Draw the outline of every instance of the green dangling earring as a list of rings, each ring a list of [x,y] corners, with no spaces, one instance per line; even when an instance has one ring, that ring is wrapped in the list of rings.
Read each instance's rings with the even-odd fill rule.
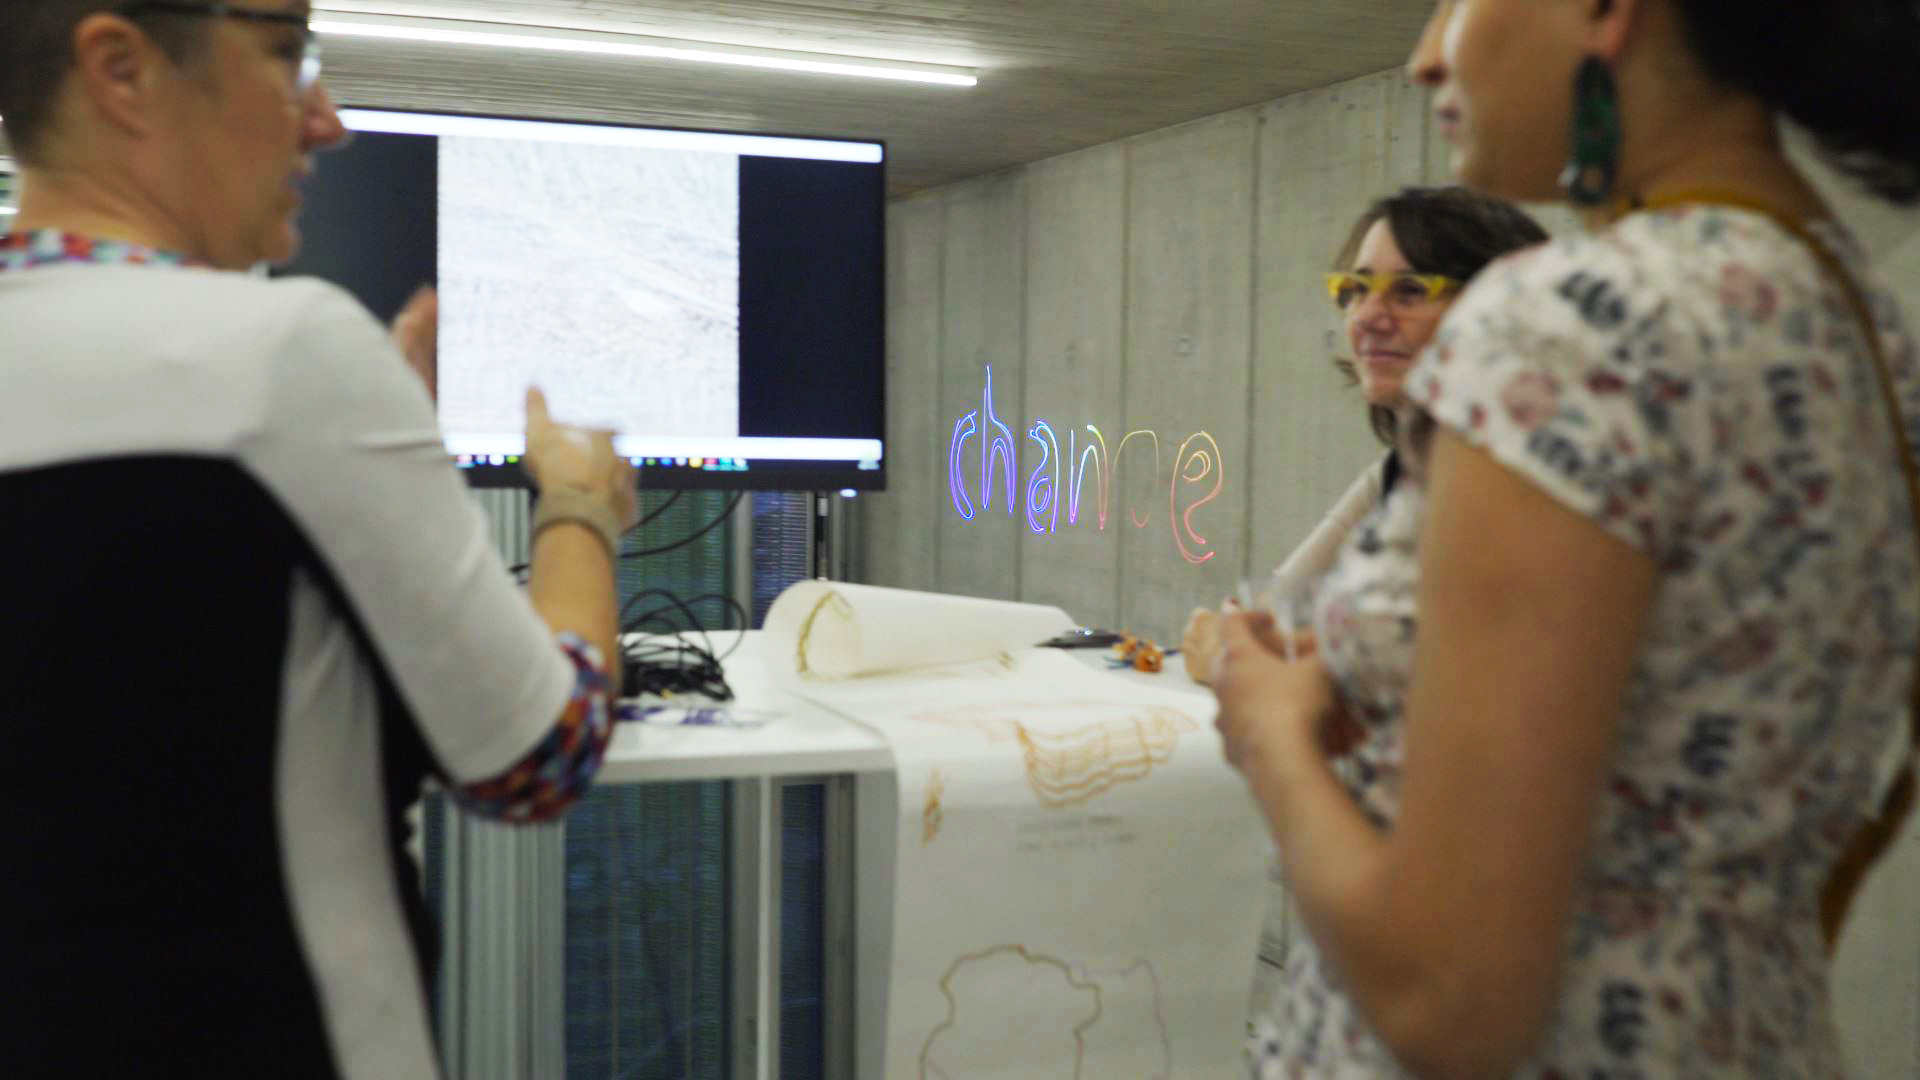
[[[1590,55],[1583,60],[1575,75],[1572,133],[1572,156],[1559,180],[1570,201],[1578,206],[1591,208],[1604,205],[1611,199],[1616,180],[1621,133],[1621,120],[1617,87],[1610,67],[1599,57]]]

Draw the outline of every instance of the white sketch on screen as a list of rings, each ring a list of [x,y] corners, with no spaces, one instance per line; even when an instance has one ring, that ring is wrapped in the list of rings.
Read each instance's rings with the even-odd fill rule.
[[[544,388],[556,419],[640,436],[738,436],[739,338],[738,158],[731,155],[503,139],[448,137],[439,143],[440,417],[445,432],[515,435],[524,429],[524,388],[533,383]]]

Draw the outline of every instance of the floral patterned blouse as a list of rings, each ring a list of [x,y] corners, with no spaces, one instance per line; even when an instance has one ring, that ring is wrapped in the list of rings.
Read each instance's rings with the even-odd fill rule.
[[[1705,206],[1634,214],[1606,233],[1562,240],[1502,261],[1475,281],[1408,379],[1409,396],[1426,414],[1658,563],[1659,583],[1596,820],[1593,849],[1567,933],[1563,983],[1543,1044],[1517,1075],[1542,1078],[1834,1077],[1843,1069],[1827,998],[1827,956],[1817,918],[1817,893],[1841,846],[1871,808],[1878,766],[1901,730],[1914,653],[1920,576],[1910,513],[1878,383],[1853,309],[1804,244],[1764,216]],[[1337,769],[1366,813],[1387,828],[1398,815],[1404,718],[1415,638],[1416,548],[1426,503],[1420,445],[1409,444],[1405,480],[1352,538],[1315,604],[1322,650],[1366,736]],[[1310,939],[1297,946],[1275,1006],[1253,1023],[1252,1068],[1258,1078],[1399,1076],[1400,1071]],[[1815,227],[1868,288],[1911,431],[1920,415],[1920,351],[1851,235],[1828,223]]]

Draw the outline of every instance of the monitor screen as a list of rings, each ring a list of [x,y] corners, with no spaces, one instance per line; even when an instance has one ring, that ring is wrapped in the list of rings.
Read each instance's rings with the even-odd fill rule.
[[[316,275],[349,289],[380,319],[389,321],[421,283],[434,282],[440,293],[438,409],[447,450],[477,485],[521,484],[525,388],[540,385],[556,419],[615,430],[617,450],[640,465],[643,487],[874,490],[884,487],[884,146],[863,142],[437,114],[348,109],[341,116],[356,135],[345,148],[323,155],[306,191],[301,254],[278,273]]]

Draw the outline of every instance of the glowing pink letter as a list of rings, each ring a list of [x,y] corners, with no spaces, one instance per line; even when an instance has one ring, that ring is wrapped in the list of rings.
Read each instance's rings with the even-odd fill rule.
[[[1112,469],[1103,436],[1094,425],[1086,425],[1094,439],[1084,451],[1076,453],[1075,433],[1070,432],[1070,445],[1065,467],[1069,472],[1069,525],[1076,525],[1087,465],[1087,457],[1092,456],[1096,476],[1098,504],[1098,527],[1102,532],[1107,527],[1109,491]]]
[[[1224,467],[1217,442],[1205,431],[1191,436],[1182,444],[1176,457],[1169,495],[1170,518],[1176,545],[1183,558],[1192,565],[1202,565],[1219,553],[1210,550],[1199,556],[1189,549],[1186,541],[1190,538],[1197,547],[1205,548],[1209,543],[1194,527],[1192,518],[1195,511],[1219,497],[1224,483]],[[1178,508],[1178,494],[1182,484],[1203,484],[1211,474],[1213,478],[1212,488],[1204,496],[1189,504],[1183,512]],[[1207,448],[1194,446],[1203,439]]]
[[[1157,483],[1158,470],[1160,459],[1160,444],[1156,433],[1149,430],[1137,430],[1126,434],[1115,453],[1115,472],[1124,465],[1125,459],[1124,455],[1127,444],[1137,437],[1143,436],[1152,440],[1154,453],[1154,479]],[[1145,518],[1141,518],[1128,506],[1128,515],[1135,528],[1144,528],[1151,522],[1150,514]]]

